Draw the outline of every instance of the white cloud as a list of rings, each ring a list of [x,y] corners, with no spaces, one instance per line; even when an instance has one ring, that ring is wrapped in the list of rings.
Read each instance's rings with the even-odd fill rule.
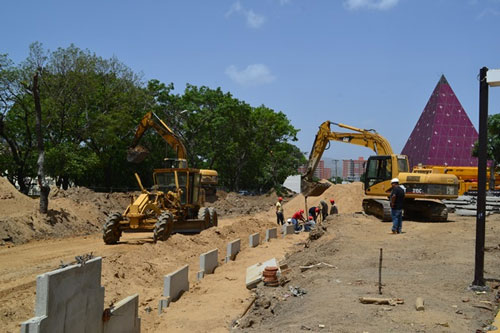
[[[344,5],[348,10],[366,9],[387,10],[397,5],[400,0],[345,0]]]
[[[291,0],[279,0],[280,5],[282,5],[282,6],[290,3]]]
[[[225,13],[226,18],[234,14],[239,14],[246,18],[246,22],[248,27],[256,29],[261,27],[265,22],[266,18],[262,15],[255,13],[252,9],[248,9],[244,8],[239,0],[234,3],[229,10]],[[289,1],[287,0],[280,0],[283,1]]]
[[[480,13],[476,16],[476,19],[480,19],[484,17],[489,15],[494,16],[498,16],[500,15],[500,11],[489,8],[488,8],[486,9],[485,9]]]
[[[274,81],[276,77],[272,75],[269,69],[266,65],[262,64],[250,64],[245,69],[239,70],[236,66],[232,65],[226,68],[225,73],[234,81],[239,84],[249,86],[253,86],[270,83]]]

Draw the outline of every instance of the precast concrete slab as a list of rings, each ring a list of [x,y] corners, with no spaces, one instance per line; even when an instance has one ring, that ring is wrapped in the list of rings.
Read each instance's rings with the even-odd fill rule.
[[[164,287],[163,296],[167,297],[169,301],[176,301],[182,294],[184,292],[189,290],[189,284],[188,275],[189,265],[186,265],[174,272],[164,276]]]
[[[253,248],[258,246],[260,241],[260,237],[259,233],[257,233],[249,235],[249,246]]]
[[[200,255],[200,270],[198,273],[198,278],[199,280],[203,278],[205,274],[213,274],[213,273],[215,269],[218,265],[218,249],[215,249],[208,252],[204,253]]]
[[[286,224],[282,226],[282,233],[284,238],[287,235],[294,234],[295,231],[294,226],[295,225],[290,225]]]
[[[104,322],[103,327],[103,333],[140,333],[141,330],[140,325],[141,322],[138,316],[139,297],[137,293],[124,299],[115,304],[111,311],[109,320]]]
[[[266,229],[266,242],[268,242],[273,238],[277,238],[277,228]]]
[[[227,244],[226,258],[225,259],[226,263],[232,260],[235,260],[236,256],[240,251],[241,247],[241,240],[239,239],[235,239],[237,240],[232,241]]]
[[[278,267],[278,274],[281,274],[279,267],[278,261],[274,258],[273,258],[266,261],[258,263],[254,265],[247,267],[246,274],[246,287],[249,289],[256,287],[258,283],[262,280],[262,274],[265,268],[269,266]]]
[[[102,316],[104,308],[104,289],[101,285],[101,258],[97,257],[89,260],[82,264],[73,265],[37,276],[35,312],[35,317],[21,324],[21,332],[55,332],[65,332],[69,331],[79,333],[102,332]]]

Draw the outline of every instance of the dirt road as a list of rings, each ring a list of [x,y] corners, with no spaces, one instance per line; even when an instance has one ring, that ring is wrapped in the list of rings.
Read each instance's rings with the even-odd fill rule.
[[[78,237],[54,240],[36,241],[13,247],[0,249],[0,327],[3,332],[18,332],[19,323],[33,316],[37,275],[57,268],[61,262],[67,263],[73,261],[75,256],[91,252],[96,256],[103,256],[102,284],[106,289],[106,306],[136,292],[140,295],[140,313],[143,331],[148,332],[164,331],[168,327],[169,331],[185,331],[189,326],[189,331],[203,332],[207,326],[213,331],[227,331],[232,319],[239,316],[246,306],[246,300],[251,293],[243,287],[246,267],[260,261],[269,259],[273,257],[282,258],[287,251],[293,251],[293,245],[306,236],[298,235],[264,244],[255,249],[249,249],[247,238],[250,233],[260,232],[262,240],[266,228],[275,226],[272,214],[263,213],[252,216],[222,219],[217,228],[212,228],[197,235],[185,235],[175,234],[165,243],[152,244],[151,233],[125,234],[120,244],[113,246],[105,246],[100,235]],[[187,263],[190,265],[190,291],[170,306],[167,313],[159,317],[157,313],[158,300],[162,294],[163,276]],[[221,266],[216,270],[216,274],[207,276],[202,282],[196,282],[196,273],[200,254],[214,248],[219,248]],[[236,263],[222,264],[226,242],[238,238],[242,238],[242,252],[238,255]],[[184,320],[195,313],[196,320]]]

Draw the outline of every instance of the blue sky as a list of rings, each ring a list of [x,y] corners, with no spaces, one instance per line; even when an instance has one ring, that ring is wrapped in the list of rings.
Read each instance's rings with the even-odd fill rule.
[[[29,43],[38,41],[51,50],[73,43],[80,48],[87,48],[102,57],[116,56],[136,72],[142,72],[145,80],[156,78],[166,83],[173,82],[177,92],[182,92],[186,83],[218,87],[255,106],[262,104],[287,114],[293,125],[300,129],[298,145],[301,150],[309,152],[318,126],[326,119],[358,127],[373,128],[388,139],[397,153],[401,151],[441,74],[445,75],[472,121],[478,127],[478,74],[481,67],[500,68],[500,0],[347,0],[315,1],[298,0],[142,1],[119,0],[55,1],[2,1],[2,18],[0,22],[0,53],[8,53],[12,60],[19,62],[27,56]],[[373,154],[370,150],[336,142],[324,156],[334,158],[356,158]],[[490,90],[490,114],[500,112],[500,87]]]

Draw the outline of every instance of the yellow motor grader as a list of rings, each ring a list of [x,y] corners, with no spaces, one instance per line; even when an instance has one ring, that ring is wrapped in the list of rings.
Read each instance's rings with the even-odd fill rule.
[[[173,232],[194,233],[219,224],[216,210],[211,207],[203,207],[204,201],[204,191],[202,187],[202,174],[199,169],[189,168],[185,158],[177,158],[175,159],[165,159],[166,168],[155,169],[153,175],[153,187],[151,192],[146,190],[143,186],[139,176],[135,174],[139,186],[142,192],[137,198],[132,198],[131,203],[123,213],[114,213],[108,216],[103,228],[103,239],[106,244],[117,244],[123,232],[144,232],[153,231],[154,242],[167,240]],[[186,157],[186,151],[181,141],[170,128],[150,111],[142,120],[137,130],[133,144],[129,150],[127,157],[129,161],[144,160],[145,149],[137,145],[138,141],[149,127],[153,127],[178,153],[180,157]]]

